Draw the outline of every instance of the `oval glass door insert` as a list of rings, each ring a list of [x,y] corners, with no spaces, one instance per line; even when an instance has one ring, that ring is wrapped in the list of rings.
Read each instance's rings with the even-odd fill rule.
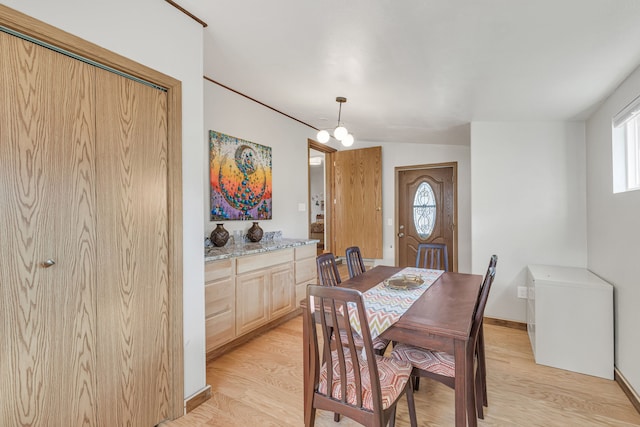
[[[436,217],[436,203],[434,191],[430,185],[426,182],[422,182],[418,187],[413,202],[413,221],[418,234],[421,239],[427,239],[434,230]]]

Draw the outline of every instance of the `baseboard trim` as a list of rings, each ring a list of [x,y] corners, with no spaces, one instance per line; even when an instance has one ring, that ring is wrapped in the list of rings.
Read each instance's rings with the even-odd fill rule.
[[[230,342],[210,351],[206,355],[206,361],[209,362],[219,357],[237,347],[274,328],[300,315],[302,312],[302,308],[297,308],[292,312],[277,319],[241,336]]]
[[[640,413],[640,397],[626,379],[620,372],[617,367],[614,367],[614,379],[618,384],[621,388],[632,404],[638,413]]]
[[[527,330],[527,324],[522,322],[513,321],[494,318],[484,317],[483,321],[485,324],[492,325],[501,326],[521,330]]]
[[[206,385],[202,390],[194,394],[188,398],[184,402],[184,414],[187,414],[203,403],[211,398],[212,394],[211,385]]]

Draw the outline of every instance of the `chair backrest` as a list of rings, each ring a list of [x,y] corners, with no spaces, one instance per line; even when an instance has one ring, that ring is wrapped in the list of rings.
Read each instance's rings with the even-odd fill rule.
[[[496,269],[498,258],[499,257],[495,254],[491,256],[489,264],[487,270],[485,274],[485,278],[483,281],[483,282],[481,289],[481,293],[484,286],[487,277],[488,276],[491,269],[492,268]]]
[[[310,325],[306,335],[311,354],[310,372],[303,375],[311,375],[309,383],[313,385],[315,396],[320,396],[324,403],[333,402],[328,409],[356,419],[359,411],[374,413],[374,418],[382,417],[383,406],[379,375],[368,322],[360,322],[364,344],[362,348],[356,347],[353,337],[354,331],[349,321],[347,313],[357,314],[358,319],[366,319],[362,295],[358,290],[347,288],[311,285],[307,286],[307,321],[304,326]],[[347,340],[335,339],[336,336],[346,336]],[[370,390],[370,392],[363,393],[363,390]]]
[[[489,267],[483,281],[477,303],[475,308],[473,321],[471,331],[471,339],[472,343],[469,348],[475,348],[475,341],[476,341],[480,330],[482,326],[484,313],[490,290],[490,289],[495,277],[496,269],[494,265],[493,267]]]
[[[326,253],[319,255],[316,259],[318,279],[321,285],[326,286],[336,286],[340,284],[341,280],[334,255],[331,253]]]
[[[446,244],[440,243],[422,243],[417,246],[416,265],[417,268],[439,269],[440,270],[449,271],[448,256],[447,248]]]
[[[495,268],[497,266],[498,256],[495,254],[491,256],[488,268],[494,267]]]
[[[346,249],[345,256],[349,274],[350,278],[352,278],[365,272],[366,271],[362,257],[361,252],[358,246],[353,246]]]

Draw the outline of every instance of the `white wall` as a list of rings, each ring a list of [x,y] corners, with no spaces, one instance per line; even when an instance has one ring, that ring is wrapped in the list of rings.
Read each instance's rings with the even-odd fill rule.
[[[194,21],[165,2],[154,0],[115,0],[100,2],[82,2],[71,0],[3,0],[5,5],[182,81],[183,195],[184,224],[183,228],[184,270],[184,376],[185,398],[205,387],[204,296],[204,266],[202,240],[203,230],[201,216],[203,202],[202,197],[202,130],[203,126],[202,91],[202,27]]]
[[[272,147],[272,174],[273,196],[272,205],[273,219],[258,222],[264,231],[282,231],[285,238],[308,238],[308,139],[315,136],[314,130],[244,97],[205,80],[204,85],[204,124],[205,140],[203,146],[204,171],[201,178],[205,184],[201,196],[205,202],[203,209],[205,233],[210,233],[217,223],[221,222],[230,233],[238,229],[247,230],[253,224],[242,221],[209,221],[208,131],[213,130],[256,143]],[[305,211],[299,211],[299,204],[305,205]]]
[[[615,365],[636,391],[640,393],[640,341],[638,331],[640,324],[640,234],[640,191],[613,194],[611,120],[614,115],[640,94],[640,69],[636,69],[614,92],[587,121],[586,131],[587,151],[587,203],[588,269],[614,285],[615,340]]]
[[[382,156],[383,246],[383,260],[376,260],[376,264],[395,265],[395,239],[397,231],[395,223],[395,167],[451,162],[458,162],[458,268],[459,272],[471,272],[471,219],[470,176],[470,152],[468,144],[468,132],[457,133],[456,145],[437,144],[438,141],[431,141],[427,144],[418,144],[394,142],[386,143],[378,143],[362,141],[357,141],[351,148],[362,148],[376,146],[382,146]],[[393,225],[387,225],[390,218]]]
[[[486,316],[526,323],[526,299],[517,299],[517,286],[524,286],[526,279],[526,265],[531,264],[544,264],[586,267],[587,259],[586,234],[586,191],[584,122],[499,123],[493,122],[472,122],[471,127],[471,160],[472,264],[474,273],[484,274],[491,255],[495,253],[499,258],[496,277],[486,309]]]

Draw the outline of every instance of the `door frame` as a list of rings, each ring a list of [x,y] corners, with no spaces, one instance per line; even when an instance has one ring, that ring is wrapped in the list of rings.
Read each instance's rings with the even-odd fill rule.
[[[167,346],[170,368],[168,375],[169,385],[169,418],[174,419],[184,415],[184,366],[183,307],[183,265],[182,172],[182,121],[181,82],[173,78],[106,49],[8,7],[0,4],[0,25],[16,32],[51,45],[100,64],[164,88],[167,92],[167,123],[168,147],[167,172],[169,229],[168,234],[169,251],[168,256],[168,284],[169,288],[168,327],[168,339]]]
[[[333,167],[334,163],[333,154],[339,150],[331,147],[308,138],[307,163],[307,169],[308,173],[307,180],[308,185],[307,192],[308,199],[307,206],[311,209],[310,168],[308,163],[311,149],[321,152],[325,154],[325,167],[324,171],[325,189],[325,216],[324,220],[325,226],[324,252],[331,252],[333,245],[333,223],[332,208],[333,189],[332,185],[333,175]],[[310,215],[307,215],[308,219],[308,227],[310,227]]]
[[[444,163],[424,164],[420,165],[400,166],[394,168],[394,178],[395,182],[394,187],[394,227],[397,226],[399,219],[399,196],[400,190],[399,174],[402,172],[416,170],[425,170],[446,168],[453,167],[453,198],[454,202],[453,223],[453,247],[451,253],[453,260],[453,264],[450,271],[458,271],[458,231],[457,227],[458,219],[458,206],[457,195],[458,197],[457,180],[458,175],[457,166],[457,162],[446,162]],[[394,228],[394,263],[398,266],[399,256],[399,240],[397,228]]]

